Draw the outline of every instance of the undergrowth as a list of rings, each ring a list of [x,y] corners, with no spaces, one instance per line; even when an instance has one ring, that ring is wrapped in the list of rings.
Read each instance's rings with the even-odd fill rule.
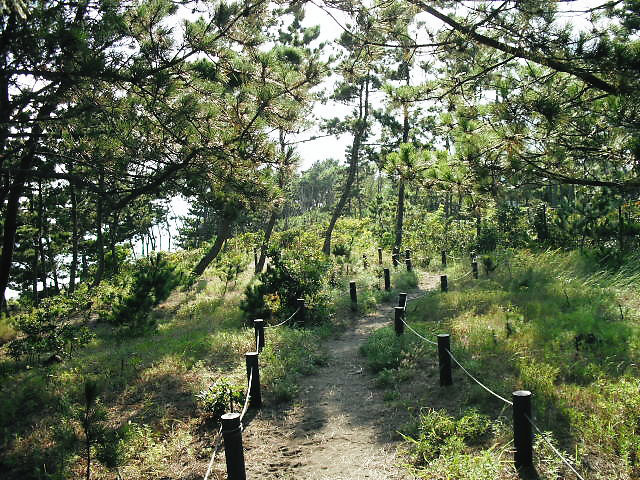
[[[640,348],[637,307],[640,272],[637,261],[612,271],[579,253],[506,251],[491,255],[496,269],[482,272],[479,280],[464,276],[469,267],[461,262],[446,269],[450,279],[450,293],[433,292],[411,305],[408,312],[408,322],[422,334],[451,333],[452,351],[465,367],[500,395],[509,398],[512,391],[525,388],[533,393],[534,415],[547,440],[556,445],[587,479],[637,478],[640,473],[640,436],[636,433],[640,420],[640,398],[637,394],[639,373],[638,366]],[[437,386],[437,357],[434,349],[415,345],[416,337],[409,331],[399,340],[388,327],[373,333],[363,351],[371,368],[379,373],[378,387],[399,389],[389,372],[412,370],[415,381],[429,381],[444,397],[423,397],[407,386],[405,390],[413,399],[418,423],[401,428],[409,441],[414,473],[421,478],[440,479],[518,478],[513,466],[510,426],[510,409],[471,381],[458,369],[454,369],[454,386],[445,391]],[[448,416],[444,423],[450,426],[462,419],[470,407],[490,419],[493,426],[479,445],[472,445],[456,434],[440,441],[437,434],[423,435],[425,421]],[[535,448],[536,468],[541,478],[575,478],[538,435]],[[447,410],[424,417],[424,408],[435,404],[443,406]],[[429,361],[434,371],[419,375]],[[424,452],[447,452],[434,455]]]

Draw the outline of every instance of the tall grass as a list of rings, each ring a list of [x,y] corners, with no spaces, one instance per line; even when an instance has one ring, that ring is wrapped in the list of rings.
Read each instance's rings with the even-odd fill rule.
[[[545,252],[507,251],[494,255],[497,270],[474,281],[470,276],[457,282],[448,294],[433,293],[417,301],[409,312],[409,323],[427,332],[447,332],[452,334],[452,350],[458,359],[492,389],[507,397],[517,388],[533,391],[535,418],[549,437],[589,479],[636,478],[640,473],[640,398],[638,394],[640,350],[638,307],[640,271],[637,260],[613,271],[578,254],[550,250]],[[491,478],[515,478],[501,458],[510,441],[510,431],[497,429],[481,446],[465,448],[463,454],[456,451],[444,458],[440,456],[417,469],[423,478],[479,478],[469,472],[493,472]],[[456,372],[454,390],[462,389],[463,394],[451,396],[448,408],[452,416],[468,407],[476,407],[498,425],[511,422],[501,403]],[[543,478],[574,478],[550,450],[539,442],[537,467]],[[452,266],[447,273],[455,275],[467,268]],[[427,406],[432,402],[415,397],[416,406]],[[371,362],[379,352],[366,352]],[[412,347],[401,345],[402,351],[408,354]],[[413,366],[416,370],[420,362],[417,358]],[[459,468],[466,465],[466,474]]]

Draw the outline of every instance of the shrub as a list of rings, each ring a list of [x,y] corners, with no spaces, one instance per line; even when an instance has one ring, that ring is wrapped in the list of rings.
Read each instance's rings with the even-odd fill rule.
[[[196,395],[198,405],[207,420],[219,421],[221,415],[227,412],[234,411],[233,404],[242,406],[245,396],[245,387],[231,384],[226,378],[220,378],[214,383]]]
[[[360,347],[360,352],[367,357],[367,363],[369,368],[375,372],[381,371],[385,369],[394,369],[400,366],[401,362],[410,351],[420,345],[416,339],[417,337],[405,335],[397,336],[391,327],[383,327],[372,333],[368,338],[365,344]]]
[[[43,300],[40,307],[18,314],[12,318],[12,324],[16,331],[21,335],[16,339],[10,342],[8,347],[9,355],[16,359],[26,356],[33,361],[38,360],[42,354],[56,355],[62,357],[70,355],[74,349],[85,345],[91,340],[92,335],[86,327],[72,322],[72,317],[76,314],[79,303],[75,297],[60,295]]]
[[[312,245],[306,244],[303,237],[297,241],[287,239],[291,248],[281,251],[276,248],[270,249],[269,254],[270,262],[265,271],[258,276],[258,283],[247,287],[245,297],[240,306],[250,319],[255,318],[267,318],[273,314],[288,316],[297,308],[296,298],[305,298],[312,309],[307,312],[306,319],[314,319],[314,307],[320,307],[325,298],[320,293],[327,280],[327,274],[332,264],[331,260]]]
[[[441,455],[450,455],[462,452],[466,444],[470,445],[478,443],[482,437],[489,429],[491,424],[488,417],[479,413],[474,409],[469,409],[457,420],[447,414],[446,410],[423,409],[420,413],[417,438],[406,437],[412,442],[412,453],[417,464],[427,463],[437,458]]]
[[[108,318],[109,322],[121,328],[128,333],[138,335],[154,329],[156,325],[155,320],[149,315],[152,308],[168,297],[172,290],[182,282],[185,277],[171,264],[163,254],[159,253],[154,256],[147,257],[136,263],[132,275],[132,284],[129,291],[114,307]]]

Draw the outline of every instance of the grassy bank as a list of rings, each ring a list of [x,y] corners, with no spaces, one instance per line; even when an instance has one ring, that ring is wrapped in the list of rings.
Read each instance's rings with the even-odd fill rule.
[[[637,434],[640,416],[638,357],[640,353],[638,330],[638,271],[631,266],[610,272],[576,253],[549,252],[538,254],[522,251],[503,254],[493,258],[497,269],[475,281],[468,276],[450,283],[451,291],[446,294],[435,292],[409,306],[408,321],[424,335],[447,332],[452,334],[452,351],[465,367],[498,393],[508,398],[513,390],[525,389],[533,391],[535,419],[549,441],[560,448],[577,469],[590,479],[637,478],[640,473],[640,438]],[[379,370],[379,384],[390,390],[389,399],[402,407],[413,409],[415,422],[399,427],[407,439],[412,468],[419,477],[433,479],[518,478],[512,464],[510,408],[467,379],[459,369],[454,370],[455,385],[444,390],[437,386],[437,360],[434,348],[412,336],[399,340],[389,331],[374,332],[364,350],[372,368]],[[536,466],[541,478],[575,478],[538,436],[536,444]],[[447,272],[453,280],[462,276],[468,267],[462,264],[450,268]],[[430,386],[422,389],[415,386],[420,382]]]
[[[158,324],[158,332],[135,338],[124,338],[106,324],[96,324],[91,327],[97,336],[87,347],[63,363],[47,367],[19,364],[3,356],[0,392],[0,431],[2,435],[0,466],[4,478],[29,479],[81,478],[85,468],[82,420],[84,412],[83,391],[86,380],[91,379],[97,383],[99,391],[97,406],[102,412],[99,424],[108,431],[116,432],[117,438],[112,452],[93,451],[92,478],[167,478],[179,472],[184,476],[200,477],[206,469],[213,433],[197,398],[200,392],[221,379],[243,391],[245,383],[244,353],[255,349],[253,330],[247,328],[239,305],[244,287],[252,278],[247,271],[238,283],[239,287],[223,295],[224,285],[212,278],[201,280],[191,291],[175,292],[153,312]],[[284,401],[295,396],[297,376],[309,373],[325,360],[320,340],[334,331],[326,323],[312,328],[291,328],[286,326],[268,331],[268,344],[260,359],[263,366],[262,381],[268,402]]]

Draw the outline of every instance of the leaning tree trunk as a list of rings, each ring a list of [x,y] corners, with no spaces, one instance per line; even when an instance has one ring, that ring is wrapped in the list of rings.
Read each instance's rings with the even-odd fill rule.
[[[369,111],[369,106],[368,102],[369,96],[369,79],[367,78],[360,90],[360,98],[362,99],[364,89],[364,100],[361,104],[358,119],[358,126],[353,139],[349,169],[344,189],[333,213],[328,227],[325,233],[323,252],[328,256],[331,252],[331,238],[335,225],[351,195],[351,189],[353,185],[358,167],[359,153],[362,141],[367,129],[367,122]]]
[[[260,256],[255,268],[255,273],[257,274],[263,271],[264,265],[266,261],[266,255],[269,242],[277,219],[277,214],[275,209],[271,213],[267,226],[265,230],[265,237],[260,249]]]
[[[195,267],[192,271],[192,276],[196,277],[200,276],[217,256],[222,249],[225,242],[228,238],[231,230],[231,222],[228,218],[223,218],[215,241],[211,248],[207,251],[205,255]]]

